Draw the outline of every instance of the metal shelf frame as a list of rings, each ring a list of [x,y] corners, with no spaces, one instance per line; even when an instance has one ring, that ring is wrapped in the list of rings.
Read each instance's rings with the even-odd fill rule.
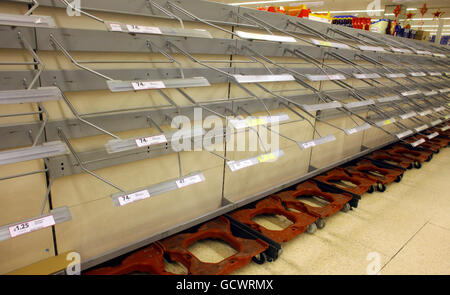
[[[82,7],[84,17],[91,17],[105,24],[105,30],[0,26],[0,48],[13,49],[26,49],[33,54],[35,69],[26,71],[0,71],[0,91],[30,89],[34,86],[59,88],[61,96],[74,115],[75,119],[53,120],[47,118],[42,122],[0,125],[0,149],[19,147],[30,144],[30,132],[37,133],[44,129],[47,142],[61,140],[69,150],[70,154],[45,159],[46,169],[31,173],[46,173],[49,180],[47,190],[39,217],[47,217],[43,214],[54,179],[80,173],[88,173],[120,191],[110,196],[115,206],[128,202],[124,197],[146,198],[135,195],[145,191],[157,194],[183,187],[183,181],[195,176],[198,182],[206,180],[198,170],[182,176],[180,153],[172,149],[168,142],[112,153],[105,148],[77,153],[70,144],[71,139],[107,133],[117,140],[116,132],[145,128],[156,129],[159,134],[165,134],[160,127],[168,124],[173,117],[182,114],[193,120],[196,106],[218,115],[228,122],[231,115],[237,118],[259,112],[265,112],[272,118],[272,111],[288,108],[300,117],[284,124],[307,120],[314,130],[313,139],[318,135],[316,123],[324,123],[350,134],[326,121],[347,115],[359,118],[371,110],[375,114],[364,118],[361,123],[377,126],[394,138],[373,148],[362,147],[360,152],[319,169],[311,166],[306,174],[236,202],[231,202],[222,195],[222,203],[217,209],[130,244],[128,244],[81,263],[84,270],[265,197],[271,194],[388,145],[402,140],[402,136],[384,130],[378,122],[394,123],[402,134],[413,135],[423,131],[422,127],[409,128],[401,121],[408,120],[423,126],[434,126],[448,119],[448,58],[449,48],[406,39],[380,35],[293,17],[198,0],[97,0]],[[247,92],[248,97],[227,97],[222,100],[200,103],[175,86],[192,105],[180,106],[161,91],[168,103],[150,107],[79,115],[65,96],[65,92],[109,89],[105,79],[94,79],[86,70],[94,74],[110,79],[129,81],[178,79],[188,77],[206,77],[209,84],[234,83]],[[94,173],[98,169],[160,156],[177,152],[179,169],[178,177],[166,182],[128,192]],[[167,59],[157,63],[178,63],[175,55],[187,57],[205,67],[192,68],[124,69],[95,70],[79,65],[96,63],[93,61],[74,61],[69,53],[76,52],[112,52],[159,53]],[[249,81],[265,92],[265,97],[256,96],[244,87],[234,75],[266,75],[273,79],[277,75],[291,75],[298,84],[292,91],[313,91],[306,94],[288,96],[265,88],[260,82]],[[174,20],[180,28],[172,31],[161,28],[131,28],[122,23],[114,27],[111,21],[96,17],[94,12],[110,12]],[[364,81],[369,87],[355,88],[341,79],[327,79],[341,87],[337,90],[323,91],[307,85],[308,75],[339,75]],[[46,70],[38,55],[40,51],[61,51],[83,70]],[[10,0],[30,4],[29,16],[39,6],[66,8],[68,0]],[[275,57],[292,57],[296,62],[313,65],[308,67],[286,66],[271,60]],[[227,55],[229,60],[201,61],[194,58],[198,54]],[[209,26],[207,31],[199,32],[185,29],[186,22]],[[375,79],[398,73],[405,75],[392,76],[395,86],[386,86]],[[208,29],[222,31],[229,34],[229,39],[211,37]],[[265,30],[269,35],[245,35],[247,28]],[[70,212],[63,207],[63,218],[56,217],[55,223],[70,220]],[[329,66],[326,61],[343,61],[345,66]],[[0,228],[2,237],[7,235],[10,225]],[[230,66],[224,68],[209,65],[222,62]],[[233,61],[234,56],[247,57],[247,61]],[[297,110],[303,111],[314,120],[313,124]],[[224,129],[224,133],[215,136],[226,140],[228,129]],[[403,98],[382,97],[375,101],[379,95],[397,95]],[[248,63],[248,67],[234,67],[238,62]],[[324,143],[332,140],[329,135],[320,138]],[[224,173],[228,159],[209,151],[224,160]],[[373,41],[375,37],[380,37],[383,47]],[[121,63],[121,61],[96,61],[100,63]],[[352,111],[348,113],[336,108],[344,103],[343,109]],[[251,64],[261,64],[265,68],[256,68]],[[356,129],[366,127],[357,124]],[[396,67],[387,67],[386,62]]]

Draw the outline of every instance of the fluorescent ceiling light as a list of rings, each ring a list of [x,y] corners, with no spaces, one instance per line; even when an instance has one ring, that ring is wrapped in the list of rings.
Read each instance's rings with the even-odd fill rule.
[[[48,142],[38,146],[23,148],[8,150],[0,152],[0,165],[2,165],[32,160],[45,158],[62,155],[68,153],[65,144],[60,141],[54,141],[52,142]]]
[[[45,101],[58,100],[62,98],[61,91],[56,87],[39,87],[41,88],[26,90],[16,90],[0,91],[0,104],[7,104],[30,103],[41,102]]]
[[[194,78],[158,80],[140,80],[132,81],[110,80],[107,81],[108,88],[113,92],[135,91],[155,89],[176,88],[201,87],[211,86],[206,78],[202,77],[194,77]]]

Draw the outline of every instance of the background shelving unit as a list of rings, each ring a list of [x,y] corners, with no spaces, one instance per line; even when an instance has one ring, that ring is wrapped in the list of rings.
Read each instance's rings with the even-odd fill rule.
[[[72,250],[81,253],[83,270],[228,212],[399,140],[397,134],[425,125],[437,125],[438,120],[448,120],[448,48],[412,40],[383,36],[378,48],[359,50],[356,45],[374,46],[373,39],[380,35],[292,17],[204,1],[182,0],[93,1],[81,8],[104,22],[85,15],[68,16],[64,2],[41,0],[31,15],[45,15],[53,18],[56,27],[0,26],[0,76],[0,99],[25,88],[41,70],[35,87],[53,87],[61,92],[57,100],[8,105],[2,104],[0,118],[0,152],[30,146],[44,122],[44,135],[39,143],[59,141],[66,145],[66,153],[25,162],[0,166],[1,188],[5,202],[0,219],[0,225],[11,225],[30,218],[43,206],[45,214],[57,208],[66,208],[70,213],[53,226],[1,242],[0,273],[5,273],[54,255]],[[170,121],[178,115],[187,116],[193,123],[217,113],[222,118],[238,115],[271,116],[286,114],[290,119],[280,124],[280,146],[283,156],[273,163],[256,163],[244,169],[230,171],[229,162],[256,157],[270,151],[231,152],[221,140],[226,133],[215,135],[212,146],[222,145],[223,151],[176,152],[170,145],[170,134],[178,130]],[[173,87],[113,93],[102,76],[124,81],[176,81]],[[129,139],[166,134],[168,141],[112,153],[105,147],[111,139]],[[135,33],[112,31],[111,23],[120,23],[123,31],[129,23],[176,30],[161,29],[160,33]],[[5,13],[22,16],[34,5],[29,1],[7,1],[0,4]],[[127,193],[142,192],[146,187],[155,195],[137,201],[120,207],[117,199]],[[210,86],[189,88],[182,78],[205,77]],[[201,175],[188,186],[177,183],[183,177]],[[249,83],[242,83],[233,75],[253,75]],[[287,75],[289,79],[265,83],[263,79],[275,79],[275,75]],[[5,114],[32,112],[27,120]],[[36,56],[28,52],[19,36],[28,42]],[[201,29],[210,32],[199,37],[191,29]],[[356,128],[355,122],[373,126],[347,132]],[[334,138],[319,145],[319,139],[328,135]],[[350,114],[340,109],[353,102]],[[281,37],[290,42],[261,40]],[[252,128],[244,128],[241,132],[250,137]],[[193,111],[197,106],[202,109],[202,118]],[[404,73],[394,79],[386,76],[393,73]],[[409,53],[399,53],[397,49],[414,49]],[[11,65],[9,60],[21,60],[22,64]],[[257,34],[249,38],[237,31]],[[424,71],[425,77],[410,74]],[[49,199],[42,206],[42,195]],[[16,255],[25,248],[27,255]]]

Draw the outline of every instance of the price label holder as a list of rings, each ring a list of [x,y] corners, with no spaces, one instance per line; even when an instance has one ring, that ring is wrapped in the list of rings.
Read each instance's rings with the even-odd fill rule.
[[[282,74],[280,75],[233,75],[233,76],[238,83],[255,83],[274,82],[284,82],[295,81],[295,79],[292,75],[288,74]]]
[[[349,47],[347,44],[331,42],[327,41],[312,39],[310,40],[316,45],[320,46],[331,47],[343,49],[350,49],[350,45]]]
[[[439,134],[438,132],[434,132],[434,133],[427,135],[427,138],[431,140],[432,139],[440,135]]]
[[[134,202],[145,199],[149,198],[150,196],[149,192],[147,190],[143,190],[131,194],[122,196],[118,198],[118,201],[121,207],[122,206],[127,205]]]
[[[414,77],[422,77],[426,76],[426,73],[422,72],[411,72],[410,75]]]
[[[163,134],[160,135],[148,137],[144,137],[135,139],[136,145],[139,147],[144,147],[154,145],[156,144],[167,143],[167,139],[165,135]]]
[[[405,131],[401,133],[396,134],[397,138],[400,139],[404,138],[414,133],[412,132],[414,131],[408,130],[406,131]]]
[[[401,100],[401,97],[399,96],[393,96],[389,97],[385,97],[379,98],[377,100],[378,103],[382,103],[396,101]]]
[[[375,101],[371,99],[367,99],[369,100],[355,102],[351,102],[344,105],[344,107],[349,109],[361,107],[369,105],[371,105],[375,104]]]
[[[375,73],[365,74],[361,74],[353,73],[353,76],[358,79],[374,79],[382,77],[380,75]]]
[[[441,131],[446,131],[450,129],[450,126],[448,125],[446,126],[442,128],[441,127]]]
[[[424,116],[426,116],[432,113],[432,110],[427,110],[423,111],[418,113],[418,114],[423,117]]]
[[[382,126],[386,126],[394,123],[397,121],[393,118],[391,118],[389,119],[380,121],[375,124],[380,127]]]
[[[236,31],[236,33],[240,38],[244,39],[255,40],[271,41],[278,42],[295,43],[297,42],[294,37],[275,35],[261,34],[245,32],[243,31]]]
[[[430,127],[427,125],[421,125],[423,126],[416,127],[415,130],[416,132],[420,132]]]
[[[387,76],[385,77],[392,78],[405,78],[406,76],[405,74],[401,73],[390,73],[385,75]]]
[[[437,120],[436,120],[432,122],[431,123],[431,124],[433,127],[442,123],[443,121],[439,119]]]
[[[9,231],[11,238],[28,233],[34,231],[55,225],[56,224],[53,215],[48,215],[50,216],[47,216],[36,219],[18,224],[9,227]]]
[[[379,52],[383,52],[387,51],[382,47],[376,46],[370,46],[358,45],[359,49],[363,51],[370,51]]]
[[[408,91],[400,93],[404,96],[411,96],[421,94],[421,91],[419,90],[411,90],[413,91]]]
[[[302,106],[306,111],[311,112],[322,110],[331,109],[335,109],[343,106],[342,105],[342,104],[336,101],[335,102],[319,104],[311,105],[302,105]]]
[[[163,81],[150,81],[146,82],[132,82],[132,86],[135,91],[139,90],[158,89],[162,89],[166,88],[166,87]]]
[[[390,48],[392,52],[401,53],[410,54],[414,53],[411,50],[399,48],[392,47]]]
[[[329,135],[315,140],[311,140],[306,142],[297,142],[297,145],[303,150],[307,149],[323,144],[337,140],[335,139],[337,138],[333,135]]]
[[[434,111],[437,112],[441,112],[445,110],[445,107],[441,106],[443,107],[438,107],[434,108]]]
[[[413,117],[417,115],[417,113],[413,111],[414,112],[408,112],[410,113],[400,115],[399,117],[403,120],[405,120]]]
[[[269,162],[273,162],[279,159],[279,157],[283,156],[284,152],[281,150],[277,150],[270,153],[263,154],[258,156],[240,160],[232,161],[228,161],[227,164],[230,170],[233,172],[246,168],[262,163]]]
[[[305,75],[307,79],[313,82],[320,81],[341,80],[345,80],[346,78],[345,76],[341,74],[323,75],[312,75],[306,74],[308,75]]]
[[[198,183],[202,182],[203,180],[201,176],[199,175],[194,175],[192,176],[186,177],[182,179],[176,181],[177,186],[178,188],[182,188],[188,186]]]
[[[156,196],[172,191],[176,190],[192,185],[202,182],[207,180],[201,172],[193,172],[186,176],[181,179],[177,178],[156,184],[151,185],[147,187],[138,189],[128,192],[123,193],[123,192],[116,193],[111,195],[113,202],[116,207],[121,207],[120,198],[126,197],[121,201],[128,202],[126,196],[133,196],[130,198],[135,201],[144,199],[148,198],[147,194],[153,198]]]
[[[438,92],[433,90],[434,91],[424,92],[425,97],[426,96],[432,96],[438,94]]]
[[[410,143],[411,146],[416,147],[420,145],[425,142],[425,139],[421,138],[423,139],[418,140],[414,142]]]
[[[372,126],[367,123],[366,123],[362,125],[354,128],[344,130],[344,132],[348,135],[354,134],[368,129]]]

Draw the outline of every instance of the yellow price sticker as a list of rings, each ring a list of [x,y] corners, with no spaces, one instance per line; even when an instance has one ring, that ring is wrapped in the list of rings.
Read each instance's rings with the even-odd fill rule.
[[[449,117],[449,115],[447,115],[446,114],[445,119],[448,119]]]
[[[268,153],[270,154],[265,154],[258,157],[259,162],[261,163],[273,160],[276,158],[274,154],[272,153]]]
[[[331,42],[325,41],[320,41],[320,45],[325,46],[332,47],[332,46]]]
[[[247,121],[247,123],[249,127],[261,125],[265,125],[266,123],[266,121],[265,120],[260,118],[255,118],[257,119],[251,119]]]
[[[384,125],[388,125],[392,123],[392,121],[390,120],[385,120],[384,123]]]

